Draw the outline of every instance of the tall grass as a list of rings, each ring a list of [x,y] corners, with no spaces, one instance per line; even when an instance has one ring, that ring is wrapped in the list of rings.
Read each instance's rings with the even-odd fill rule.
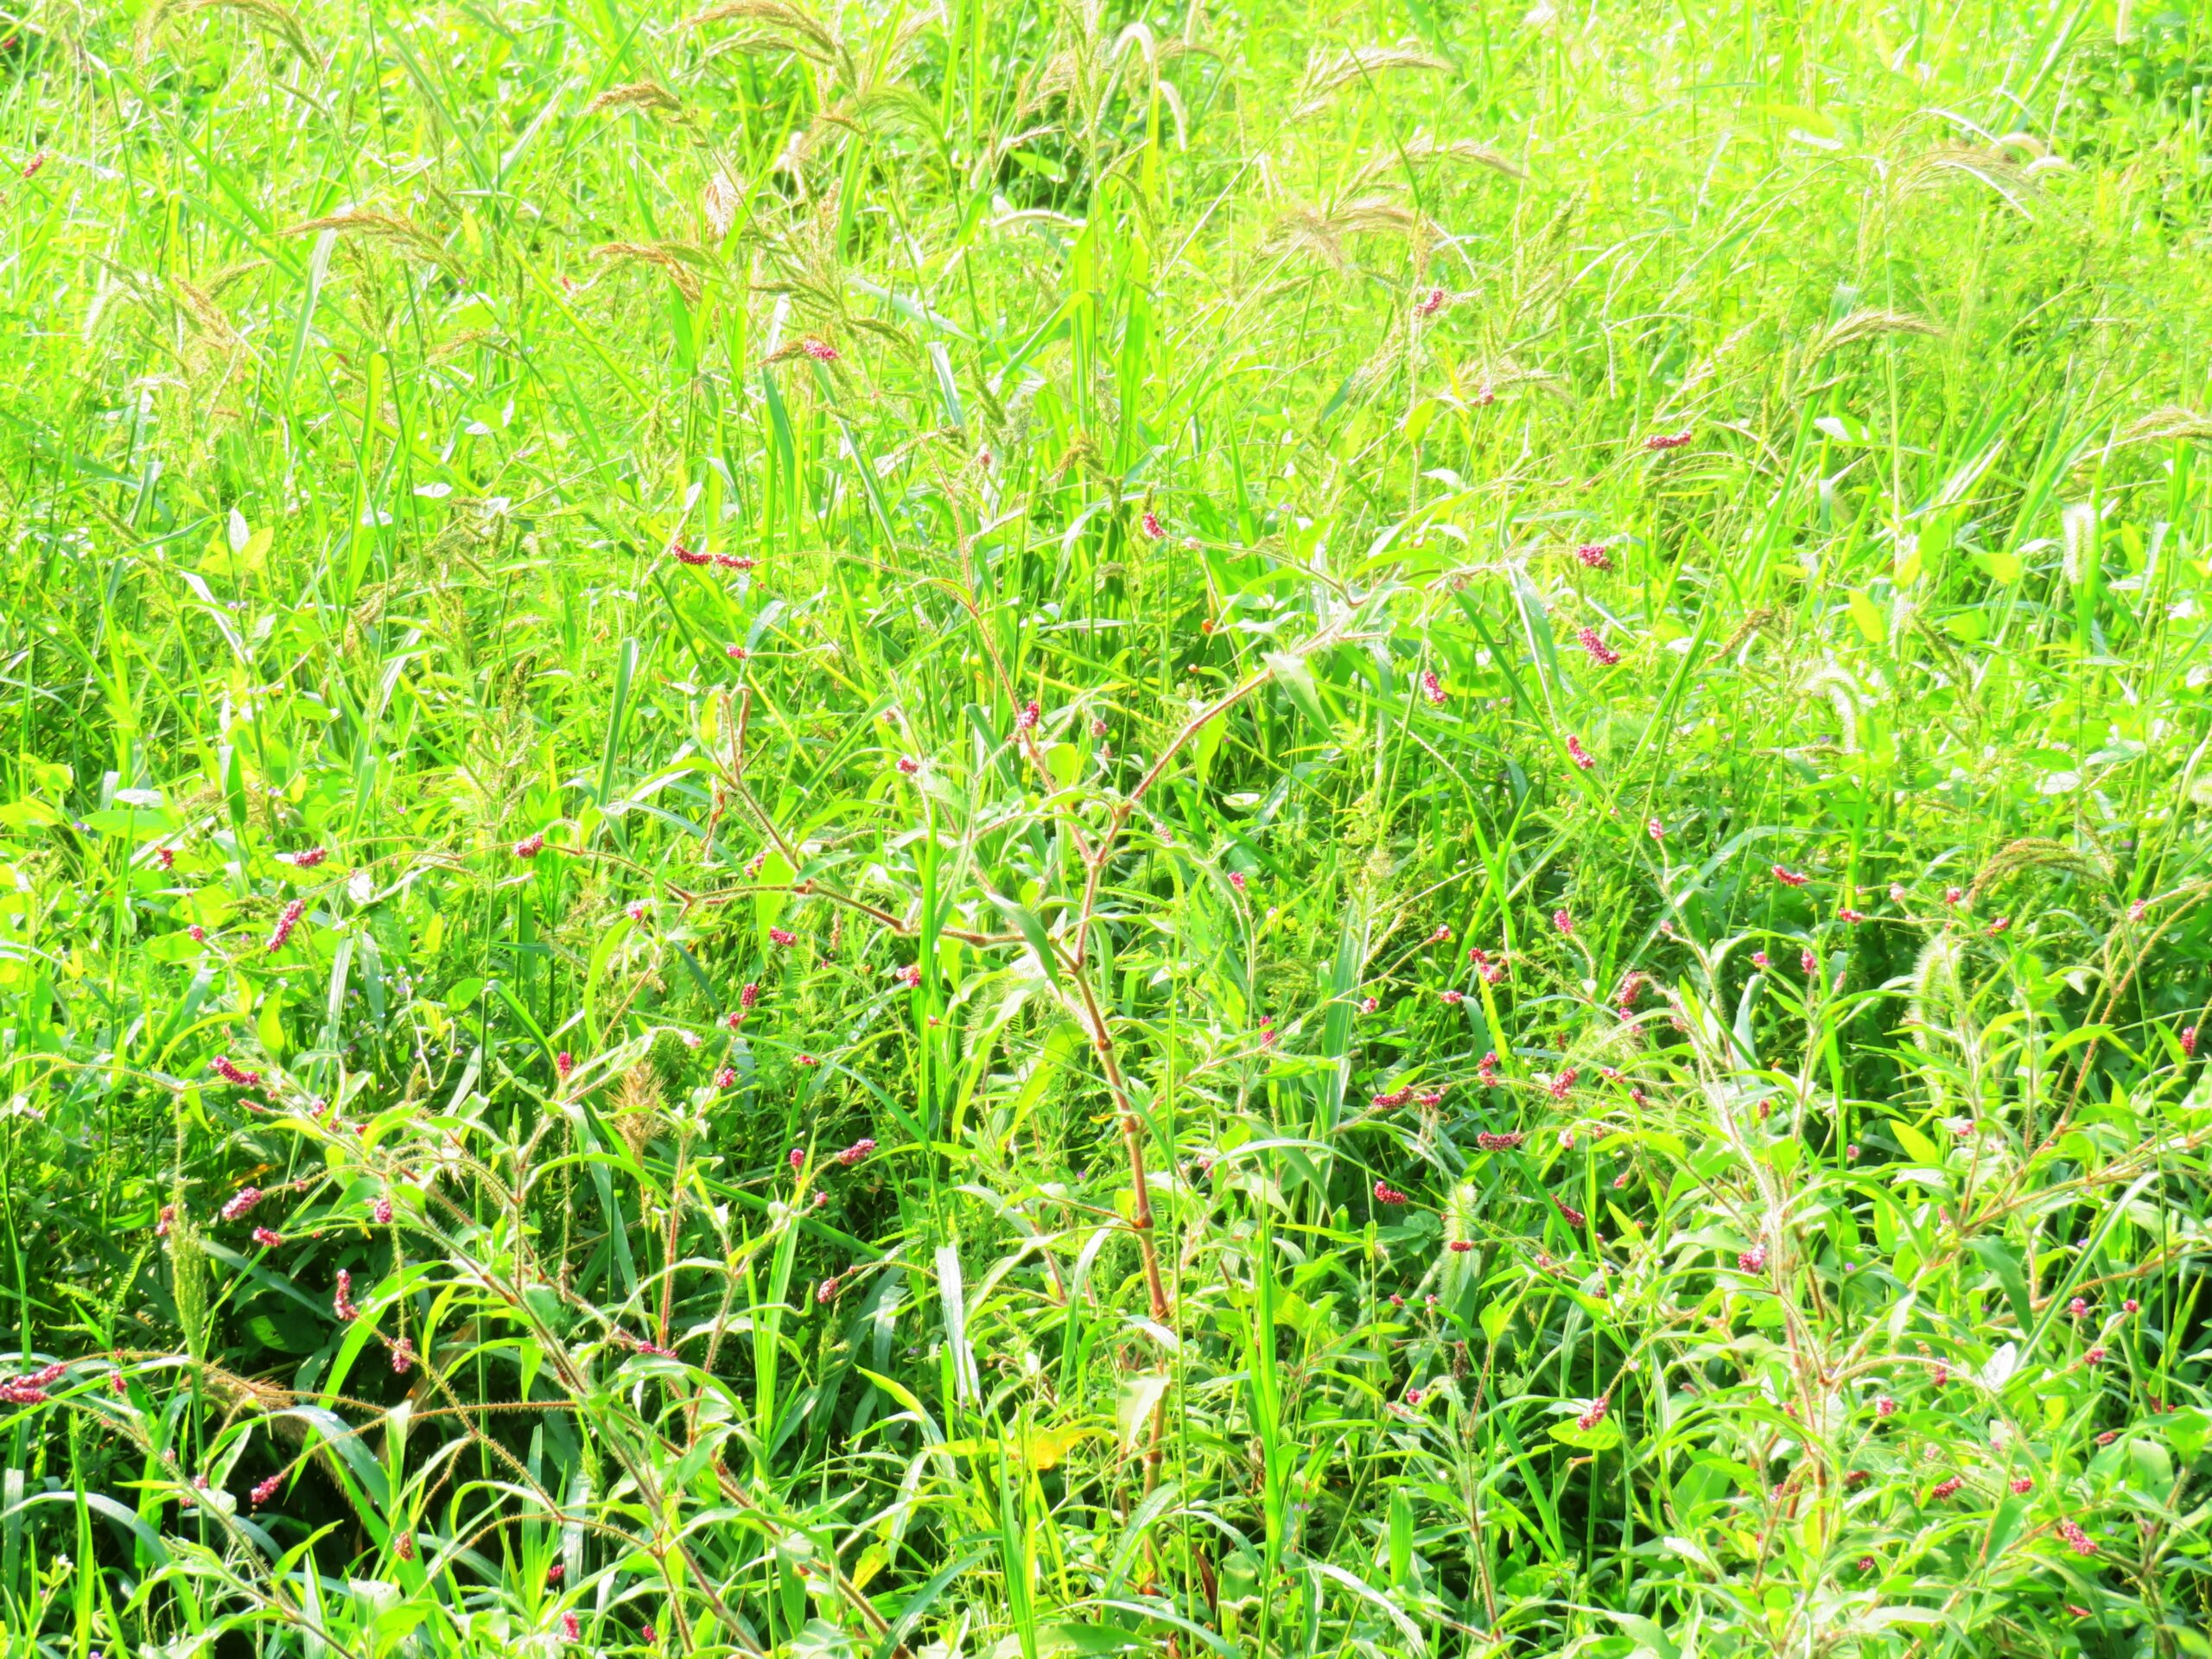
[[[2208,1014],[2212,1014],[2208,20],[2087,0],[1915,5],[1071,4],[320,6],[164,0],[133,13],[35,1],[2,43],[1,693],[13,731],[0,798],[0,1303],[16,1349],[0,1439],[0,1653],[465,1656],[563,1651],[1014,1659],[1108,1653],[1636,1656],[2206,1654]]]

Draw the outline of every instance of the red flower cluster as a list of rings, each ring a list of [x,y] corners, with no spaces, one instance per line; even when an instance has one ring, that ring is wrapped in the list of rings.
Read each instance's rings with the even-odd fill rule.
[[[228,1222],[238,1219],[251,1209],[264,1197],[261,1190],[250,1185],[238,1189],[222,1207],[219,1213],[222,1220]]]
[[[1593,661],[1603,666],[1617,665],[1621,659],[1619,653],[1607,645],[1596,628],[1587,626],[1577,629],[1576,640]]]
[[[303,900],[295,899],[287,905],[266,943],[266,950],[272,954],[283,949],[304,913],[305,905]]]

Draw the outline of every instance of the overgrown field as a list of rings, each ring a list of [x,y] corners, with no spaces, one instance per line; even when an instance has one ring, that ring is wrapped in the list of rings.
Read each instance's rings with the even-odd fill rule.
[[[0,41],[0,1655],[310,1658],[666,1654],[858,1659],[2212,1655],[2212,13],[2105,0],[1147,3],[1147,0],[517,0],[31,3]]]

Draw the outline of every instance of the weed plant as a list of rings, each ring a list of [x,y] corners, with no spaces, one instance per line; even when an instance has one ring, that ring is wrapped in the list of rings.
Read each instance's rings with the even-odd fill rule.
[[[844,1659],[2207,1655],[2208,1001],[2212,998],[2212,24],[2202,7],[2070,0],[1744,4],[739,0],[28,3],[0,41],[0,1652],[16,1656],[735,1655]]]

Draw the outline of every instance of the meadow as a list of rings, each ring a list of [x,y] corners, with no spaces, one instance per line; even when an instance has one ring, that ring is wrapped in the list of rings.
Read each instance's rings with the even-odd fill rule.
[[[2212,1656],[2212,14],[2126,0],[1520,1],[795,0],[26,2],[0,57],[0,1654],[16,1659],[709,1655],[787,1659],[1566,1659]]]

